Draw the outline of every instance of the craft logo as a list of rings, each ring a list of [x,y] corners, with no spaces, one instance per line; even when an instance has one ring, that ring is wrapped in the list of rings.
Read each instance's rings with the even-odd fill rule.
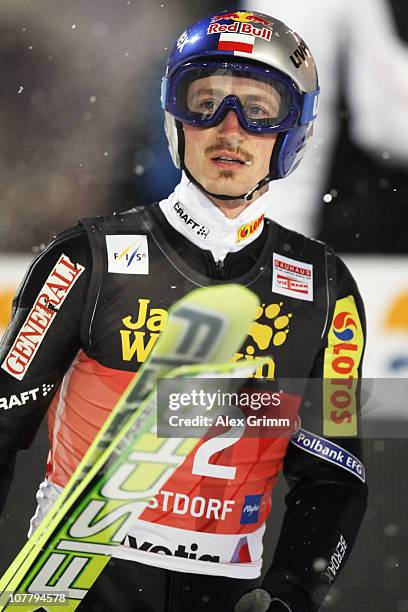
[[[307,301],[313,301],[313,265],[308,263],[299,261],[274,253],[273,256],[273,271],[272,292]]]
[[[40,387],[35,387],[7,397],[0,397],[0,409],[8,410],[16,406],[24,406],[28,402],[30,402],[31,406],[40,399],[46,397],[55,386],[54,384],[43,383]]]
[[[35,302],[22,326],[14,343],[1,366],[7,373],[18,380],[23,379],[48,330],[73,286],[85,268],[78,264],[73,264],[68,257],[62,254],[44,284]]]
[[[264,213],[259,218],[246,224],[239,227],[237,231],[237,243],[241,242],[245,240],[251,236],[256,232],[262,227],[262,223],[264,219]]]
[[[329,436],[357,436],[357,404],[356,400],[358,373],[358,368],[362,354],[364,341],[362,329],[354,297],[350,295],[337,301],[334,313],[333,320],[328,336],[328,345],[325,351],[324,364],[324,406],[323,410],[324,422],[323,433]]]
[[[192,216],[187,213],[183,208],[177,201],[172,208],[178,216],[184,223],[189,230],[190,230],[196,235],[204,240],[208,237],[209,229],[194,220]]]
[[[240,524],[253,524],[258,522],[260,507],[263,494],[259,494],[257,495],[249,495],[245,496],[244,504],[243,504],[240,522]]]
[[[131,274],[149,274],[149,265],[147,236],[143,235],[107,235],[106,240],[108,260],[108,273]]]
[[[151,542],[145,541],[139,545],[135,537],[127,535],[124,544],[133,548],[141,551],[177,557],[187,559],[191,559],[219,563],[220,557],[216,555],[204,554],[199,556],[198,548],[198,544],[194,543],[190,544],[188,549],[185,545],[179,544],[175,550],[171,550],[169,547],[161,545],[155,545]]]
[[[22,391],[8,397],[0,397],[0,408],[3,408],[3,410],[10,410],[10,408],[14,408],[16,406],[25,406],[26,402],[30,402],[31,406],[36,402],[43,397],[46,397],[55,386],[54,384],[43,383],[40,387],[33,387],[32,389],[28,389],[28,391]]]

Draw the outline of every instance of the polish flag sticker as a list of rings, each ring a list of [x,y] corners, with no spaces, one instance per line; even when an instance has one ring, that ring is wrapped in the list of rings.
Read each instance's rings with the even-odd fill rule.
[[[226,51],[231,51],[241,53],[246,53],[251,54],[253,51],[255,36],[245,35],[247,34],[231,33],[222,33],[220,35],[217,50]]]

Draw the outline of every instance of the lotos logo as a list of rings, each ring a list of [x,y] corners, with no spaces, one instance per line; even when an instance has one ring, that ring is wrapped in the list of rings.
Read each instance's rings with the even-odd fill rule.
[[[212,23],[217,22],[221,20],[229,20],[238,21],[244,23],[259,23],[265,26],[272,26],[271,22],[262,18],[257,15],[250,12],[242,11],[236,11],[238,12],[228,13],[221,15],[214,16],[212,19]]]
[[[245,240],[252,235],[257,231],[262,228],[263,222],[265,216],[263,213],[259,218],[246,224],[239,227],[237,231],[237,243],[241,242]]]
[[[333,332],[336,337],[340,340],[345,341],[351,341],[354,337],[354,331],[351,327],[357,328],[356,322],[352,317],[350,312],[344,311],[338,314],[335,318],[333,322]]]
[[[364,337],[354,297],[350,295],[336,302],[332,325],[328,335],[328,345],[324,353],[323,388],[324,399],[323,410],[323,432],[325,436],[357,436],[357,391],[358,371],[364,344]]]
[[[256,495],[249,495],[245,496],[244,504],[243,504],[240,522],[240,524],[255,524],[258,520],[260,507],[263,494],[258,494]]]

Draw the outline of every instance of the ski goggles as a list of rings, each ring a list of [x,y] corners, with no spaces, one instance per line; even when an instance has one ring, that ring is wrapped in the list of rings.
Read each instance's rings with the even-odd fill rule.
[[[181,121],[200,127],[212,127],[219,124],[230,110],[235,112],[242,128],[249,132],[262,133],[281,132],[306,123],[314,119],[318,90],[312,93],[301,93],[290,77],[276,70],[256,65],[226,62],[188,63],[178,69],[172,76],[163,78],[162,87],[162,105],[165,110]]]

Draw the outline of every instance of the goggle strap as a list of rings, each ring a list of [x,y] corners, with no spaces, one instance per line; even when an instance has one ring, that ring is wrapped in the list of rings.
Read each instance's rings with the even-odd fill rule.
[[[163,75],[161,86],[161,104],[163,109],[166,109],[167,92],[168,88],[169,81],[167,77]]]
[[[320,88],[319,88],[313,92],[304,94],[303,101],[303,105],[301,115],[299,122],[300,126],[306,124],[314,120],[317,115],[319,94],[320,94]]]

